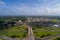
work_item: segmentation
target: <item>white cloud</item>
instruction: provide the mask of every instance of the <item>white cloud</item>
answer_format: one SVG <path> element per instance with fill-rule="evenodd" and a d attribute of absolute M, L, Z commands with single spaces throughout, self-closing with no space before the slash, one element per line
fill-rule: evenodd
<path fill-rule="evenodd" d="M 53 6 L 50 5 L 50 7 L 47 4 L 46 6 L 42 6 L 41 8 L 40 6 L 37 6 L 37 4 L 36 4 L 36 7 L 29 7 L 23 4 L 21 5 L 21 7 L 20 6 L 18 6 L 14 8 L 15 9 L 15 12 L 24 12 L 24 13 L 28 13 L 29 14 L 30 13 L 30 14 L 35 14 L 36 15 L 42 14 L 42 15 L 44 14 L 47 15 L 47 14 L 49 15 L 53 13 L 60 13 L 60 6 L 59 6 L 60 3 L 59 4 L 54 4 Z M 51 7 L 51 8 L 50 8 Z M 54 8 L 53 8 L 54 7 Z"/>
<path fill-rule="evenodd" d="M 34 6 L 33 7 L 30 7 L 28 5 L 21 3 L 21 5 L 20 6 L 17 6 L 18 5 L 11 7 L 11 10 L 5 11 L 4 12 L 9 13 L 9 12 L 13 14 L 20 14 L 20 15 L 56 15 L 57 14 L 57 15 L 60 15 L 60 4 L 58 0 L 53 0 L 53 1 L 51 1 L 43 5 L 42 7 L 40 4 L 34 4 Z M 0 2 L 0 4 L 5 4 L 4 2 Z M 45 0 L 42 1 L 47 2 Z M 2 12 L 3 12 L 3 11 Z"/>
<path fill-rule="evenodd" d="M 0 5 L 5 5 L 5 2 L 1 1 L 0 0 Z"/>
<path fill-rule="evenodd" d="M 57 15 L 55 14 L 60 15 L 59 12 L 60 14 L 60 6 L 56 6 L 59 4 L 54 5 L 52 5 L 57 7 L 52 8 L 54 7 L 51 8 L 48 6 L 47 5 L 42 7 L 38 6 L 34 7 L 29 7 L 26 5 L 22 4 L 21 6 L 14 6 L 13 5 L 12 10 L 8 10 L 14 14 L 15 12 L 15 14 L 19 14 L 22 15 L 20 14 L 25 15 Z"/>

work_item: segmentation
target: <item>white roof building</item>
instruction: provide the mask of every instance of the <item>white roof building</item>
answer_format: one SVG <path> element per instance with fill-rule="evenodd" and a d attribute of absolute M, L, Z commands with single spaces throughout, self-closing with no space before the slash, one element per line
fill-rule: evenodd
<path fill-rule="evenodd" d="M 19 20 L 20 23 L 23 21 Z"/>
<path fill-rule="evenodd" d="M 59 27 L 59 25 L 58 24 L 54 24 L 55 27 Z"/>

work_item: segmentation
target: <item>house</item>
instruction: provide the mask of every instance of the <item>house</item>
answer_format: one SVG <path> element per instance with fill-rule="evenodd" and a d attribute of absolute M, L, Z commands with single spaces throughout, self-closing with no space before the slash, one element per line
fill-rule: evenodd
<path fill-rule="evenodd" d="M 60 27 L 60 24 L 55 24 L 52 26 L 56 27 Z"/>
<path fill-rule="evenodd" d="M 21 19 L 20 21 L 19 19 L 19 23 L 22 23 Z"/>

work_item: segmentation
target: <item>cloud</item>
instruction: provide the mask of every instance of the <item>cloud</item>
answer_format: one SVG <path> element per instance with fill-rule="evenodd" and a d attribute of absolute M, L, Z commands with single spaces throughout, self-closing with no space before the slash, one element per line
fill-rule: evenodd
<path fill-rule="evenodd" d="M 5 2 L 1 1 L 0 0 L 0 5 L 5 5 Z"/>
<path fill-rule="evenodd" d="M 57 15 L 55 14 L 60 15 L 60 5 L 59 1 L 53 0 L 54 1 L 50 1 L 47 6 L 47 4 L 45 4 L 42 6 L 39 5 L 41 4 L 34 4 L 34 6 L 33 7 L 29 7 L 29 6 L 23 4 L 20 6 L 18 6 L 14 8 L 15 10 L 15 12 L 21 12 L 28 15 Z"/>
<path fill-rule="evenodd" d="M 19 5 L 14 5 L 9 7 L 7 6 L 9 8 L 3 9 L 1 10 L 0 8 L 0 12 L 8 15 L 8 14 L 11 15 L 60 15 L 60 1 L 58 0 L 41 0 L 44 2 L 41 3 L 34 3 L 33 6 L 31 4 L 30 6 L 26 4 L 28 3 L 24 4 L 26 3 L 19 3 Z M 2 5 L 6 4 L 4 2 L 0 2 L 1 6 Z M 38 1 L 40 2 L 40 0 Z"/>

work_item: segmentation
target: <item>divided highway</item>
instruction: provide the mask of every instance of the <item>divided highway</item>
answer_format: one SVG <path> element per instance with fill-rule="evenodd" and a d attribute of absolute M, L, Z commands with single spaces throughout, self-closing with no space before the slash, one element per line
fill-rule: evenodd
<path fill-rule="evenodd" d="M 28 28 L 28 32 L 27 36 L 25 40 L 34 40 L 33 31 L 31 26 L 27 26 Z"/>

